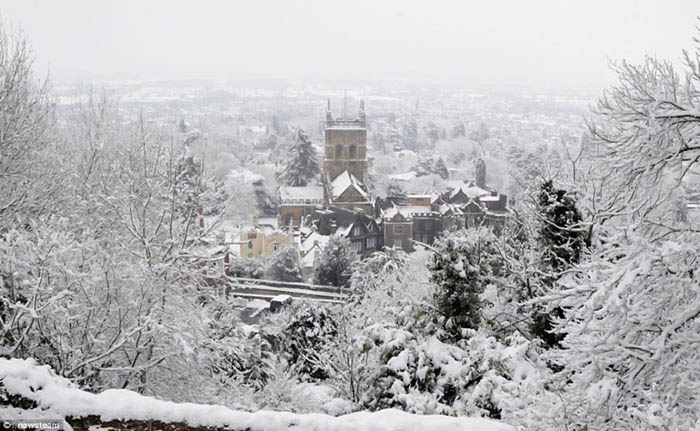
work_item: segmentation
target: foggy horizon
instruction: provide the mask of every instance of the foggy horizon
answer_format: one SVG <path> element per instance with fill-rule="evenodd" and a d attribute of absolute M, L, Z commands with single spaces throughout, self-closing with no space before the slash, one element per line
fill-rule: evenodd
<path fill-rule="evenodd" d="M 346 4 L 328 1 L 298 2 L 206 2 L 196 5 L 189 2 L 62 2 L 5 0 L 2 15 L 11 27 L 22 29 L 29 39 L 36 55 L 35 72 L 40 75 L 48 71 L 54 82 L 117 80 L 172 81 L 205 78 L 257 83 L 268 86 L 293 84 L 349 87 L 365 85 L 425 85 L 487 90 L 532 91 L 597 94 L 614 82 L 614 74 L 609 68 L 610 61 L 627 60 L 638 63 L 646 54 L 678 63 L 682 52 L 677 47 L 692 48 L 697 22 L 690 0 L 664 4 L 658 1 L 588 2 L 581 6 L 548 1 L 533 3 L 505 1 L 477 5 L 442 2 L 433 5 L 417 2 L 385 2 L 375 5 L 366 0 Z"/>

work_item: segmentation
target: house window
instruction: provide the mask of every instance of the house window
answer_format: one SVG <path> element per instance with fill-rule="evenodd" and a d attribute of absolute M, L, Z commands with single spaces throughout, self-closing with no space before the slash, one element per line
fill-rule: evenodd
<path fill-rule="evenodd" d="M 369 237 L 367 238 L 367 242 L 366 244 L 367 248 L 374 248 L 376 244 L 375 237 Z"/>
<path fill-rule="evenodd" d="M 354 227 L 353 232 L 353 236 L 358 236 L 362 235 L 362 231 L 360 227 Z"/>
<path fill-rule="evenodd" d="M 247 256 L 249 257 L 247 258 L 252 258 L 252 254 L 250 251 Z"/>
<path fill-rule="evenodd" d="M 273 242 L 273 250 L 276 251 L 279 249 L 280 243 L 278 242 Z"/>
<path fill-rule="evenodd" d="M 401 239 L 394 239 L 393 246 L 395 248 L 402 248 L 402 243 Z"/>
<path fill-rule="evenodd" d="M 253 242 L 254 241 L 250 240 L 248 242 L 248 248 L 251 249 L 253 248 Z"/>
<path fill-rule="evenodd" d="M 356 147 L 353 143 L 349 148 L 349 157 L 350 159 L 354 159 L 356 154 Z"/>
<path fill-rule="evenodd" d="M 353 241 L 352 243 L 352 247 L 358 254 L 362 252 L 362 246 L 361 241 Z"/>
<path fill-rule="evenodd" d="M 393 232 L 397 234 L 399 234 L 403 233 L 403 226 L 400 226 L 398 225 L 393 227 Z"/>
<path fill-rule="evenodd" d="M 342 146 L 340 145 L 336 145 L 335 150 L 335 158 L 338 159 L 342 157 Z"/>

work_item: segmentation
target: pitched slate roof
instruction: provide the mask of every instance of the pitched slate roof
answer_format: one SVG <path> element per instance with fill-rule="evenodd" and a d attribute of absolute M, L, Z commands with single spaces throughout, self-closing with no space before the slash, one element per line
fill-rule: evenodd
<path fill-rule="evenodd" d="M 361 181 L 359 180 L 353 175 L 346 170 L 345 170 L 334 179 L 331 183 L 331 190 L 333 199 L 336 199 L 340 196 L 347 190 L 351 187 L 353 187 L 362 195 L 364 199 L 368 200 L 370 199 L 369 195 L 362 185 Z"/>

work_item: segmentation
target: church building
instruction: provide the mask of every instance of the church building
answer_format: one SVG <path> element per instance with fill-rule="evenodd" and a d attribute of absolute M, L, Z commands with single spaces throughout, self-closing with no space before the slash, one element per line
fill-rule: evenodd
<path fill-rule="evenodd" d="M 372 201 L 366 187 L 367 175 L 367 138 L 366 115 L 364 109 L 364 102 L 360 101 L 360 109 L 358 118 L 333 118 L 329 100 L 327 109 L 324 133 L 325 137 L 323 160 L 323 176 L 324 194 L 328 206 L 360 210 L 366 214 L 371 215 L 373 211 Z"/>

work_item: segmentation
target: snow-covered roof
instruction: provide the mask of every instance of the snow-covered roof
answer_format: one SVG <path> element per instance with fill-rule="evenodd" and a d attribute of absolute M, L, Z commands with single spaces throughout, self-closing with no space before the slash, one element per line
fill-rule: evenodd
<path fill-rule="evenodd" d="M 313 232 L 306 237 L 302 242 L 300 248 L 302 252 L 307 253 L 313 248 L 315 241 L 322 249 L 326 245 L 330 238 L 330 236 L 322 235 L 317 232 Z"/>
<path fill-rule="evenodd" d="M 385 219 L 390 219 L 394 218 L 398 214 L 402 215 L 405 219 L 411 219 L 413 213 L 406 209 L 410 207 L 400 206 L 394 206 L 387 209 L 382 212 Z"/>
<path fill-rule="evenodd" d="M 323 187 L 317 186 L 307 186 L 305 187 L 280 187 L 280 197 L 282 201 L 295 200 L 311 200 L 313 203 L 322 202 L 324 197 Z"/>
<path fill-rule="evenodd" d="M 239 170 L 231 170 L 228 176 L 232 178 L 237 182 L 244 184 L 251 184 L 260 181 L 264 181 L 264 176 L 255 173 L 247 169 L 244 168 Z"/>
<path fill-rule="evenodd" d="M 454 189 L 451 192 L 450 197 L 454 197 L 458 194 L 460 190 L 466 195 L 473 198 L 476 197 L 486 196 L 491 194 L 491 192 L 477 186 L 472 182 L 469 183 L 455 184 L 454 183 L 449 185 Z"/>
<path fill-rule="evenodd" d="M 344 237 L 346 237 L 350 231 L 352 227 L 352 223 L 351 225 L 338 227 L 336 231 L 336 235 Z"/>
<path fill-rule="evenodd" d="M 364 199 L 368 200 L 370 199 L 369 195 L 362 185 L 361 181 L 356 178 L 356 177 L 346 170 L 345 170 L 334 179 L 331 184 L 332 194 L 334 199 L 342 195 L 348 188 L 353 187 L 362 195 Z"/>
<path fill-rule="evenodd" d="M 443 204 L 439 206 L 439 211 L 441 215 L 445 214 L 449 211 L 451 211 L 455 214 L 461 214 L 462 212 L 460 208 L 455 205 L 447 204 Z"/>
<path fill-rule="evenodd" d="M 304 268 L 312 268 L 314 265 L 316 257 L 316 252 L 317 251 L 313 250 L 312 251 L 306 254 L 301 260 L 301 267 Z"/>
<path fill-rule="evenodd" d="M 411 171 L 409 172 L 401 173 L 389 175 L 389 179 L 393 180 L 402 181 L 409 181 L 415 178 L 416 176 L 416 172 Z"/>
<path fill-rule="evenodd" d="M 414 215 L 419 214 L 431 213 L 432 211 L 431 206 L 413 205 L 403 205 L 399 206 L 394 206 L 387 209 L 383 211 L 383 215 L 385 219 L 392 219 L 395 215 L 400 214 L 408 218 L 412 218 Z"/>

